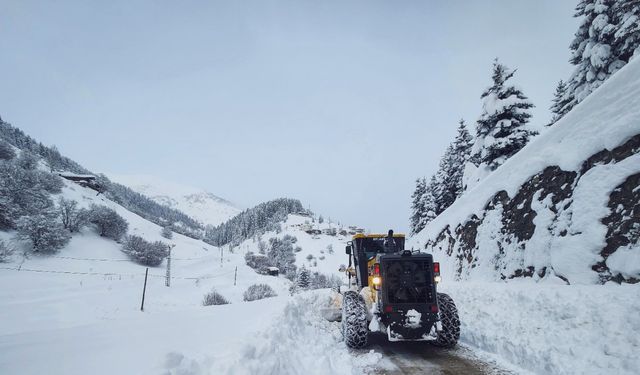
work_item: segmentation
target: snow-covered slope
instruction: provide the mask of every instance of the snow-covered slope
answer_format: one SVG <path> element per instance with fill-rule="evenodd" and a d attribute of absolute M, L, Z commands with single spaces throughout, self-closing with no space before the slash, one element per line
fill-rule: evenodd
<path fill-rule="evenodd" d="M 242 211 L 238 206 L 205 190 L 163 180 L 157 177 L 148 175 L 124 175 L 110 174 L 109 178 L 134 190 L 149 197 L 157 202 L 182 211 L 206 225 L 219 225 Z"/>
<path fill-rule="evenodd" d="M 637 215 L 640 206 L 640 59 L 635 59 L 616 74 L 563 118 L 464 195 L 412 239 L 413 244 L 434 253 L 446 267 L 451 278 L 475 280 L 493 280 L 525 276 L 540 279 L 556 276 L 569 283 L 594 284 L 608 281 L 633 282 L 640 280 L 640 220 Z"/>
<path fill-rule="evenodd" d="M 149 270 L 143 313 L 140 309 L 145 267 L 131 262 L 116 242 L 99 237 L 93 228 L 86 228 L 58 253 L 48 256 L 29 254 L 24 244 L 14 239 L 14 232 L 0 232 L 0 238 L 18 249 L 9 262 L 0 266 L 0 327 L 0 374 L 6 374 L 196 374 L 296 374 L 301 372 L 316 374 L 332 373 L 357 374 L 380 358 L 374 353 L 350 354 L 342 343 L 337 324 L 323 321 L 313 304 L 328 297 L 319 292 L 293 297 L 289 295 L 289 281 L 284 278 L 260 275 L 244 264 L 244 254 L 251 242 L 231 250 L 226 246 L 221 249 L 175 233 L 171 241 L 161 237 L 161 228 L 86 188 L 66 180 L 62 196 L 78 201 L 81 207 L 97 204 L 110 206 L 129 222 L 129 233 L 173 244 L 170 287 L 165 286 L 167 261 Z M 278 297 L 252 302 L 243 302 L 243 294 L 249 286 L 257 283 L 266 283 L 274 289 Z M 230 301 L 230 305 L 202 307 L 203 296 L 214 288 Z M 306 252 L 318 252 L 330 242 L 306 237 L 294 230 Z M 336 267 L 337 258 L 318 262 L 316 269 L 328 270 Z M 333 238 L 336 247 L 343 241 Z M 322 361 L 323 367 L 316 366 L 314 361 Z M 281 233 L 295 233 L 293 228 Z"/>

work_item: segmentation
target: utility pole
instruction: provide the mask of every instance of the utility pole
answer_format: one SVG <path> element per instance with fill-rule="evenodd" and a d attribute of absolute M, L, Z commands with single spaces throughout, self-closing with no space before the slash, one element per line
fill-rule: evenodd
<path fill-rule="evenodd" d="M 147 281 L 148 273 L 148 268 L 146 268 L 145 274 L 145 278 L 143 290 L 141 306 L 141 311 L 144 311 L 144 305 L 146 290 Z"/>
<path fill-rule="evenodd" d="M 168 287 L 170 287 L 171 270 L 171 252 L 173 247 L 175 247 L 175 244 L 172 244 L 167 247 L 169 247 L 169 251 L 167 261 L 166 280 L 165 285 Z"/>

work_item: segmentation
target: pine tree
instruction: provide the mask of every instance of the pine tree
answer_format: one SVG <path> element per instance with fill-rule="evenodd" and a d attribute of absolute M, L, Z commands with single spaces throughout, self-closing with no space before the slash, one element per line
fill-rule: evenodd
<path fill-rule="evenodd" d="M 303 266 L 299 272 L 298 274 L 297 281 L 297 286 L 301 289 L 308 289 L 310 285 L 310 274 L 308 270 Z"/>
<path fill-rule="evenodd" d="M 432 176 L 429 183 L 426 187 L 426 190 L 422 197 L 422 205 L 424 209 L 420 218 L 419 226 L 420 230 L 424 229 L 428 223 L 432 221 L 437 215 L 436 210 L 436 205 L 434 195 L 434 191 L 436 187 L 436 181 L 435 176 Z"/>
<path fill-rule="evenodd" d="M 452 188 L 456 193 L 456 198 L 462 195 L 464 191 L 463 176 L 465 165 L 470 159 L 471 149 L 473 145 L 473 139 L 466 126 L 463 119 L 460 119 L 456 137 L 453 144 L 453 152 L 451 164 L 451 181 Z"/>
<path fill-rule="evenodd" d="M 547 126 L 550 126 L 554 124 L 566 114 L 568 110 L 566 105 L 569 103 L 570 99 L 567 94 L 567 87 L 564 81 L 560 80 L 557 86 L 554 94 L 553 103 L 550 109 L 552 113 L 552 118 L 550 122 Z"/>
<path fill-rule="evenodd" d="M 425 209 L 424 204 L 424 196 L 426 193 L 426 182 L 425 178 L 417 178 L 416 181 L 416 187 L 411 197 L 412 199 L 411 211 L 410 224 L 410 228 L 411 234 L 415 234 L 422 230 L 424 227 L 421 226 L 422 221 L 422 217 L 424 214 Z"/>
<path fill-rule="evenodd" d="M 454 202 L 457 197 L 457 192 L 455 189 L 455 184 L 451 177 L 453 169 L 453 145 L 449 145 L 440 161 L 439 168 L 435 176 L 435 184 L 432 192 L 436 209 L 436 214 L 440 214 Z"/>
<path fill-rule="evenodd" d="M 495 59 L 492 74 L 493 85 L 483 92 L 481 96 L 483 100 L 483 112 L 476 125 L 476 137 L 472 152 L 475 158 L 480 162 L 480 166 L 485 166 L 490 170 L 494 170 L 525 146 L 537 132 L 530 130 L 526 126 L 531 116 L 528 110 L 534 106 L 520 90 L 506 82 L 513 77 L 515 71 L 510 70 Z"/>
<path fill-rule="evenodd" d="M 616 27 L 616 19 L 613 7 L 615 0 L 583 0 L 578 3 L 574 16 L 583 18 L 581 23 L 570 46 L 572 54 L 570 61 L 576 67 L 568 83 L 568 91 L 565 98 L 568 103 L 563 107 L 562 112 L 566 113 L 583 100 L 596 89 L 611 75 L 621 68 L 626 63 L 618 57 L 614 47 Z"/>
<path fill-rule="evenodd" d="M 616 30 L 614 36 L 614 40 L 615 44 L 614 49 L 616 54 L 621 61 L 628 62 L 636 55 L 640 54 L 640 0 L 618 0 L 613 7 L 614 16 L 616 20 Z"/>

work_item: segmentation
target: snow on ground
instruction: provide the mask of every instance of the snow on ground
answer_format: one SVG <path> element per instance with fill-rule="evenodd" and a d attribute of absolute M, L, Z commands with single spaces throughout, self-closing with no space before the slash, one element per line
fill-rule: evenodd
<path fill-rule="evenodd" d="M 557 285 L 546 283 L 535 284 L 524 281 L 512 281 L 507 283 L 446 282 L 440 285 L 440 291 L 450 294 L 458 307 L 461 323 L 461 342 L 475 348 L 498 356 L 516 366 L 540 374 L 637 374 L 640 369 L 640 339 L 637 334 L 640 330 L 640 285 L 619 285 L 611 283 L 604 285 Z"/>
<path fill-rule="evenodd" d="M 288 375 L 305 374 L 312 375 L 335 374 L 360 374 L 375 366 L 381 358 L 380 354 L 372 351 L 362 354 L 354 353 L 347 348 L 341 336 L 340 323 L 326 321 L 321 315 L 320 310 L 327 305 L 331 297 L 329 290 L 317 290 L 296 295 L 286 306 L 283 314 L 275 320 L 268 330 L 263 331 L 247 343 L 240 353 L 236 353 L 236 360 L 231 366 L 219 368 L 219 373 L 236 374 L 269 374 Z"/>
<path fill-rule="evenodd" d="M 166 260 L 158 267 L 150 267 L 143 312 L 139 311 L 146 267 L 130 262 L 118 243 L 98 236 L 91 227 L 73 236 L 69 245 L 53 256 L 25 255 L 25 245 L 13 239 L 15 232 L 0 232 L 0 238 L 18 249 L 10 262 L 0 264 L 0 314 L 0 374 L 183 374 L 290 374 L 361 373 L 376 363 L 381 355 L 370 353 L 351 355 L 342 342 L 338 323 L 325 322 L 318 307 L 326 302 L 328 291 L 314 291 L 293 297 L 289 295 L 290 282 L 284 278 L 260 275 L 244 264 L 244 253 L 249 250 L 257 251 L 257 243 L 250 240 L 230 251 L 227 245 L 221 249 L 175 233 L 171 241 L 160 236 L 162 229 L 92 191 L 65 180 L 63 197 L 78 201 L 83 208 L 95 203 L 112 207 L 129 222 L 129 233 L 175 245 L 172 251 L 171 287 L 165 286 Z M 295 235 L 303 251 L 297 254 L 298 264 L 328 274 L 336 274 L 340 264 L 345 262 L 344 245 L 348 239 L 337 236 L 306 234 L 299 226 L 310 218 L 291 214 L 280 233 L 268 233 L 263 236 L 265 241 L 272 236 Z M 279 296 L 253 302 L 243 302 L 243 292 L 254 283 L 268 283 Z M 202 298 L 214 288 L 230 301 L 229 305 L 203 307 Z M 317 266 L 306 260 L 307 254 L 314 254 Z M 327 247 L 330 243 L 335 249 L 331 255 Z M 331 226 L 326 222 L 320 229 Z"/>
<path fill-rule="evenodd" d="M 119 183 L 129 187 L 135 191 L 145 195 L 157 202 L 179 210 L 186 213 L 195 219 L 206 225 L 208 224 L 216 226 L 228 220 L 242 211 L 238 206 L 205 190 L 163 180 L 157 177 L 148 175 L 124 175 L 110 174 L 108 177 Z"/>
<path fill-rule="evenodd" d="M 313 229 L 320 229 L 337 228 L 336 224 L 325 222 L 321 224 L 311 222 L 311 218 L 306 216 L 291 214 L 283 224 L 281 225 L 282 229 L 279 233 L 274 231 L 263 234 L 260 238 L 264 242 L 268 243 L 269 238 L 276 237 L 281 238 L 286 235 L 296 236 L 298 242 L 293 246 L 299 246 L 303 249 L 296 254 L 296 264 L 299 268 L 303 266 L 313 272 L 319 272 L 328 275 L 344 276 L 344 273 L 337 272 L 341 264 L 348 264 L 348 259 L 345 253 L 345 247 L 347 243 L 352 238 L 351 234 L 346 236 L 322 234 L 314 235 L 306 233 L 303 229 L 303 225 L 308 224 L 313 225 Z M 242 243 L 238 248 L 243 254 L 249 251 L 256 253 L 258 252 L 258 243 L 251 239 Z M 312 260 L 306 259 L 310 255 L 314 256 Z M 330 244 L 332 250 L 327 249 Z"/>

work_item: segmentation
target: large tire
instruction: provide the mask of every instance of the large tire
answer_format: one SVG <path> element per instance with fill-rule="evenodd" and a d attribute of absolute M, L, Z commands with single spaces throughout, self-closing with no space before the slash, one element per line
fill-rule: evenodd
<path fill-rule="evenodd" d="M 367 345 L 368 337 L 368 331 L 367 312 L 365 303 L 362 297 L 353 291 L 348 291 L 343 294 L 342 316 L 342 331 L 345 342 L 348 347 L 357 349 L 365 347 Z"/>
<path fill-rule="evenodd" d="M 437 346 L 447 348 L 452 348 L 456 346 L 460 336 L 460 322 L 456 306 L 453 300 L 449 295 L 442 293 L 437 293 L 438 304 L 440 311 L 440 318 L 442 326 L 442 330 L 438 332 L 438 336 L 436 340 L 431 343 Z"/>

